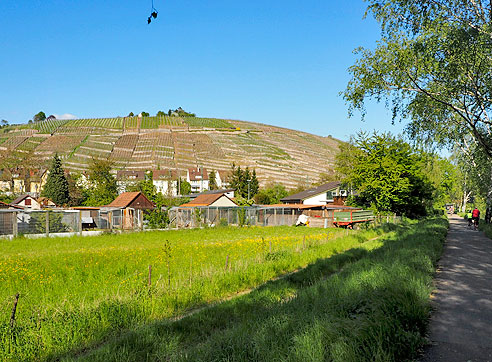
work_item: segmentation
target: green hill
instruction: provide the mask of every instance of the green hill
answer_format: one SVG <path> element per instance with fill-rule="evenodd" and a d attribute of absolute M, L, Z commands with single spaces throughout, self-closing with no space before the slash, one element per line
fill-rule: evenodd
<path fill-rule="evenodd" d="M 136 117 L 127 117 L 66 120 L 46 120 L 32 125 L 10 126 L 0 137 L 0 150 L 18 153 L 34 160 L 37 165 L 47 162 L 56 151 L 62 157 L 65 167 L 73 171 L 86 171 L 92 158 L 110 159 L 114 164 L 115 169 L 144 170 L 169 168 L 184 171 L 188 168 L 200 166 L 212 170 L 229 170 L 232 163 L 256 169 L 261 184 L 271 181 L 281 182 L 288 187 L 295 187 L 301 182 L 315 182 L 321 172 L 326 172 L 332 169 L 335 156 L 341 141 L 328 137 L 322 137 L 299 131 L 261 124 L 234 120 L 193 117 Z"/>

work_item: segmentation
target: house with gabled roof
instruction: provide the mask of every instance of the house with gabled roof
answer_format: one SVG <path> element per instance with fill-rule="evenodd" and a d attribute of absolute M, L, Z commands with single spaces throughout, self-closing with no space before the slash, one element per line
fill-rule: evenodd
<path fill-rule="evenodd" d="M 202 167 L 192 168 L 188 169 L 187 177 L 187 181 L 190 183 L 192 192 L 202 192 L 209 189 L 209 178 L 207 169 Z"/>
<path fill-rule="evenodd" d="M 344 205 L 346 199 L 348 195 L 348 191 L 342 188 L 342 185 L 340 181 L 333 181 L 301 192 L 296 194 L 285 197 L 280 200 L 282 203 L 289 204 L 323 205 Z"/>
<path fill-rule="evenodd" d="M 216 170 L 216 181 L 218 188 L 223 189 L 229 187 L 229 180 L 231 175 L 231 171 L 222 170 L 218 170 L 217 172 Z"/>
<path fill-rule="evenodd" d="M 41 169 L 33 170 L 29 170 L 29 182 L 28 191 L 34 195 L 39 195 L 47 181 L 48 175 L 49 175 L 49 171 L 47 169 L 43 168 Z"/>
<path fill-rule="evenodd" d="M 110 204 L 102 208 L 110 211 L 114 213 L 118 212 L 121 217 L 119 220 L 119 225 L 123 229 L 135 229 L 135 226 L 143 227 L 143 212 L 153 210 L 155 206 L 142 192 L 138 191 L 139 192 L 124 192 L 116 197 Z"/>
<path fill-rule="evenodd" d="M 178 174 L 176 170 L 165 169 L 163 170 L 154 170 L 152 175 L 153 179 L 153 184 L 158 192 L 171 197 L 177 196 Z"/>
<path fill-rule="evenodd" d="M 25 194 L 18 197 L 10 203 L 10 205 L 15 206 L 17 206 L 28 209 L 40 210 L 41 206 L 37 199 L 28 194 Z"/>
<path fill-rule="evenodd" d="M 130 208 L 144 210 L 151 210 L 155 208 L 155 206 L 142 192 L 138 191 L 136 192 L 124 192 L 116 197 L 116 199 L 111 202 L 107 207 L 112 208 L 122 208 L 120 209 Z"/>
<path fill-rule="evenodd" d="M 238 205 L 231 199 L 224 194 L 226 193 L 210 193 L 206 194 L 201 194 L 197 197 L 189 202 L 180 206 L 180 208 L 187 207 L 237 207 Z"/>

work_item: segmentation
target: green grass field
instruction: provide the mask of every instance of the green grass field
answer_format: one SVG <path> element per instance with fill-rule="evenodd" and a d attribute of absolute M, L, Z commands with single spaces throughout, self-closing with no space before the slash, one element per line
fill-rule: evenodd
<path fill-rule="evenodd" d="M 396 271 L 395 283 L 410 277 L 412 286 L 421 286 L 419 303 L 423 303 L 425 315 L 429 289 L 429 271 L 440 249 L 444 225 L 437 222 L 429 227 L 403 226 L 391 232 L 382 228 L 363 231 L 334 230 L 286 227 L 264 228 L 229 228 L 141 233 L 81 238 L 27 240 L 20 239 L 0 244 L 0 301 L 0 360 L 43 360 L 80 358 L 90 360 L 193 360 L 193 356 L 202 356 L 200 360 L 271 360 L 275 352 L 289 357 L 295 345 L 299 348 L 318 333 L 342 333 L 342 324 L 330 332 L 321 324 L 311 337 L 307 319 L 314 318 L 310 305 L 314 303 L 322 314 L 331 313 L 331 305 L 342 292 L 340 285 L 323 286 L 317 283 L 329 283 L 328 275 L 359 263 L 356 285 L 380 283 L 372 276 L 394 279 L 387 271 Z M 209 308 L 174 323 L 169 318 L 182 315 L 191 309 L 207 306 L 296 270 L 297 273 L 271 283 L 243 297 Z M 9 321 L 14 294 L 21 293 L 14 329 L 10 328 Z M 353 313 L 355 317 L 366 310 L 364 302 L 358 306 L 359 295 L 354 295 Z M 283 310 L 293 314 L 297 308 L 300 314 L 285 325 Z M 375 267 L 378 253 L 393 261 Z M 409 258 L 404 265 L 392 265 L 400 260 L 400 248 Z M 405 235 L 425 232 L 416 239 L 405 243 Z M 413 280 L 415 272 L 410 267 L 425 274 L 425 280 Z M 352 298 L 348 287 L 344 291 L 344 303 Z M 148 284 L 148 267 L 152 264 L 152 279 L 150 288 Z M 281 342 L 273 350 L 270 345 L 274 340 Z M 306 357 L 307 350 L 299 350 L 297 355 Z M 311 353 L 322 353 L 319 346 Z M 299 329 L 293 322 L 299 317 Z M 272 340 L 254 340 L 268 336 Z M 434 255 L 427 255 L 428 247 Z"/>

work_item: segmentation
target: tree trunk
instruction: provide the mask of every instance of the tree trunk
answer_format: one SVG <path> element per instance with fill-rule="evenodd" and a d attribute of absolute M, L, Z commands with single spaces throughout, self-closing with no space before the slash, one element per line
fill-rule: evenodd
<path fill-rule="evenodd" d="M 487 194 L 486 203 L 485 223 L 490 223 L 492 214 L 492 169 L 491 167 L 490 176 L 490 181 Z"/>

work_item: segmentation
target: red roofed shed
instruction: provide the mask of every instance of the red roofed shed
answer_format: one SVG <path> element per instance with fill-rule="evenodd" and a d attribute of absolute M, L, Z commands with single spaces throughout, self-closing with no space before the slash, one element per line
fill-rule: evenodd
<path fill-rule="evenodd" d="M 142 192 L 138 191 L 139 192 L 125 192 L 121 194 L 113 201 L 107 206 L 117 208 L 129 208 L 145 210 L 151 210 L 155 208 L 155 206 Z"/>

